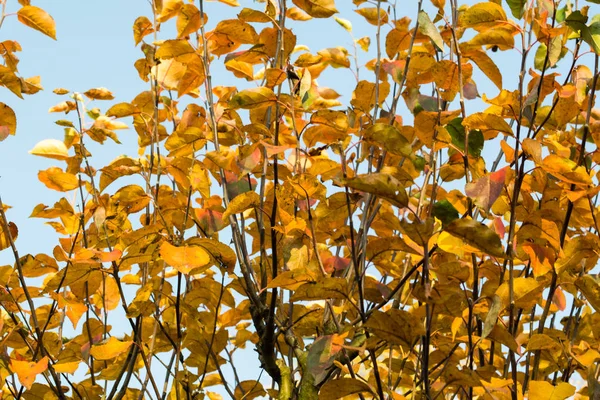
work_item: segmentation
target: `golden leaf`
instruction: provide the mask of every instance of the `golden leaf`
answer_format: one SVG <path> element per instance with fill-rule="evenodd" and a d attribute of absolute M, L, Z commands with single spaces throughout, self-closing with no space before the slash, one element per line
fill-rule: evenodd
<path fill-rule="evenodd" d="M 186 245 L 180 246 L 174 246 L 165 241 L 160 245 L 160 255 L 163 260 L 178 271 L 184 274 L 189 274 L 193 269 L 207 266 L 211 260 L 210 254 L 202 247 L 198 246 L 190 246 Z"/>
<path fill-rule="evenodd" d="M 112 359 L 129 350 L 130 346 L 134 343 L 131 341 L 122 341 L 118 339 L 113 336 L 111 336 L 105 343 L 93 346 L 90 351 L 91 355 L 98 360 L 108 360 Z"/>
<path fill-rule="evenodd" d="M 18 361 L 13 359 L 10 360 L 10 367 L 12 371 L 16 373 L 20 383 L 28 389 L 30 389 L 34 382 L 38 374 L 42 373 L 47 370 L 48 366 L 48 357 L 44 357 L 37 362 L 22 361 Z"/>
<path fill-rule="evenodd" d="M 39 7 L 27 5 L 18 10 L 17 15 L 19 21 L 25 25 L 39 31 L 55 40 L 56 40 L 56 32 L 55 21 L 49 14 Z"/>

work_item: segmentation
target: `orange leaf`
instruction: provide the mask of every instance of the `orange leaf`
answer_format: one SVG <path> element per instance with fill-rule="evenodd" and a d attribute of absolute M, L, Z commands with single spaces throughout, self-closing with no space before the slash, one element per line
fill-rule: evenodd
<path fill-rule="evenodd" d="M 11 358 L 10 366 L 12 371 L 17 374 L 20 383 L 28 389 L 30 389 L 38 374 L 43 373 L 48 367 L 48 357 L 44 357 L 37 362 L 22 361 L 18 361 Z"/>
<path fill-rule="evenodd" d="M 38 172 L 38 179 L 43 183 L 49 188 L 55 190 L 64 192 L 69 191 L 75 189 L 79 186 L 79 182 L 77 176 L 71 173 L 63 172 L 61 168 L 56 167 L 52 167 L 48 169 L 43 171 Z"/>

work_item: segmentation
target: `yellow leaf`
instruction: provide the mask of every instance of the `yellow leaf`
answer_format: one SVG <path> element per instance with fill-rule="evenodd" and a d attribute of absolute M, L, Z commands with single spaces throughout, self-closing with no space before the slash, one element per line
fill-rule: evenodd
<path fill-rule="evenodd" d="M 234 7 L 240 6 L 239 2 L 236 0 L 216 0 L 224 4 Z"/>
<path fill-rule="evenodd" d="M 351 22 L 345 19 L 337 17 L 334 17 L 335 21 L 347 31 L 350 32 L 352 32 L 352 26 Z"/>
<path fill-rule="evenodd" d="M 335 6 L 334 0 L 292 0 L 294 4 L 303 10 L 311 16 L 315 18 L 327 18 L 338 12 Z"/>
<path fill-rule="evenodd" d="M 227 220 L 231 215 L 241 213 L 251 208 L 256 207 L 260 204 L 260 196 L 256 192 L 250 191 L 239 195 L 232 199 L 222 217 L 223 220 Z"/>
<path fill-rule="evenodd" d="M 506 21 L 507 17 L 505 12 L 501 5 L 491 2 L 484 2 L 475 4 L 459 15 L 459 26 L 467 28 L 472 28 L 478 31 L 483 31 L 491 28 L 495 28 L 501 25 L 500 23 Z"/>
<path fill-rule="evenodd" d="M 197 246 L 190 246 L 186 245 L 180 246 L 174 246 L 167 242 L 163 242 L 160 248 L 160 255 L 165 262 L 183 274 L 188 274 L 195 268 L 203 267 L 210 263 L 211 259 L 210 255 L 203 247 Z"/>
<path fill-rule="evenodd" d="M 360 47 L 363 51 L 368 52 L 370 45 L 371 41 L 370 37 L 366 36 L 356 40 L 356 42 Z"/>
<path fill-rule="evenodd" d="M 56 40 L 56 33 L 55 22 L 51 16 L 45 11 L 38 7 L 27 5 L 18 10 L 17 15 L 19 21 L 25 25 L 39 31 L 55 40 Z"/>
<path fill-rule="evenodd" d="M 568 383 L 562 382 L 555 386 L 546 381 L 530 381 L 528 395 L 529 399 L 544 400 L 563 400 L 572 396 L 575 392 L 575 387 Z"/>
<path fill-rule="evenodd" d="M 528 308 L 533 306 L 541 296 L 544 289 L 544 284 L 537 282 L 535 278 L 530 278 L 521 277 L 513 279 L 513 285 L 515 306 L 521 308 Z M 509 287 L 508 282 L 505 282 L 495 291 L 502 301 L 503 308 L 508 307 L 510 303 L 509 294 Z"/>
<path fill-rule="evenodd" d="M 0 141 L 3 141 L 9 135 L 14 135 L 16 131 L 16 126 L 17 122 L 15 113 L 9 106 L 5 104 L 0 102 Z"/>
<path fill-rule="evenodd" d="M 53 365 L 53 369 L 58 373 L 64 373 L 73 374 L 76 372 L 79 367 L 81 363 L 81 361 L 72 361 L 70 362 L 59 362 Z"/>
<path fill-rule="evenodd" d="M 186 54 L 194 53 L 194 48 L 190 45 L 188 41 L 183 39 L 179 39 L 177 40 L 167 40 L 159 44 L 159 46 L 155 54 L 156 58 L 163 59 L 168 59 L 180 56 Z"/>
<path fill-rule="evenodd" d="M 98 360 L 108 360 L 116 357 L 125 352 L 129 349 L 133 342 L 131 341 L 121 341 L 113 336 L 107 340 L 104 344 L 94 345 L 90 351 L 91 355 Z"/>
<path fill-rule="evenodd" d="M 43 183 L 49 188 L 55 190 L 64 192 L 69 191 L 75 189 L 79 187 L 79 183 L 78 179 L 76 175 L 70 173 L 64 172 L 60 168 L 56 167 L 52 167 L 46 170 L 38 172 L 38 179 Z"/>
<path fill-rule="evenodd" d="M 55 139 L 45 139 L 36 144 L 33 149 L 29 151 L 30 154 L 49 158 L 61 160 L 65 160 L 69 157 L 68 152 L 66 145 L 62 141 Z"/>
<path fill-rule="evenodd" d="M 577 185 L 584 186 L 592 184 L 591 178 L 584 166 L 579 166 L 573 161 L 555 154 L 549 154 L 543 161 L 541 166 L 544 170 L 565 182 Z"/>

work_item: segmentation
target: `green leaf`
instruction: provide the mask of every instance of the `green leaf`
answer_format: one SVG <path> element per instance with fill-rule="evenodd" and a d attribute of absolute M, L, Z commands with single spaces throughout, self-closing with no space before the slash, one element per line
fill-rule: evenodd
<path fill-rule="evenodd" d="M 527 0 L 506 0 L 507 3 L 510 9 L 512 14 L 514 18 L 520 19 L 523 17 L 525 6 L 527 2 Z"/>
<path fill-rule="evenodd" d="M 419 31 L 423 34 L 429 37 L 438 50 L 443 51 L 444 43 L 442 38 L 437 28 L 430 19 L 428 15 L 425 11 L 419 11 L 418 17 Z"/>
<path fill-rule="evenodd" d="M 466 134 L 464 127 L 462 124 L 462 118 L 459 117 L 452 120 L 446 127 L 449 133 L 452 138 L 452 142 L 456 147 L 462 151 L 464 151 L 465 146 Z M 476 157 L 480 157 L 484 142 L 484 137 L 481 131 L 477 130 L 470 130 L 468 137 L 468 149 L 469 155 Z"/>
<path fill-rule="evenodd" d="M 444 199 L 435 203 L 433 206 L 432 215 L 442 221 L 442 225 L 445 226 L 454 220 L 459 218 L 459 213 L 456 209 L 448 200 Z"/>
<path fill-rule="evenodd" d="M 588 27 L 586 24 L 588 20 L 588 17 L 584 15 L 578 10 L 570 14 L 565 21 L 566 25 L 575 31 L 579 33 L 581 38 L 589 45 L 596 54 L 600 54 L 600 21 L 595 21 Z"/>

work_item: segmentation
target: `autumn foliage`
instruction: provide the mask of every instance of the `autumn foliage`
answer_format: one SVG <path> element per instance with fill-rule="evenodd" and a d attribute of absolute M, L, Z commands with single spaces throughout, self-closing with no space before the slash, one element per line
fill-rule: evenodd
<path fill-rule="evenodd" d="M 328 19 L 331 28 L 354 33 L 350 21 L 339 16 L 333 0 L 270 0 L 254 1 L 218 0 L 231 6 L 230 20 L 209 20 L 211 2 L 181 0 L 151 0 L 133 24 L 133 40 L 140 55 L 134 66 L 148 88 L 130 101 L 115 98 L 108 88 L 53 90 L 62 99 L 50 107 L 59 127 L 29 153 L 50 159 L 37 178 L 49 189 L 65 194 L 53 205 L 38 204 L 30 217 L 43 219 L 58 232 L 53 254 L 19 254 L 18 221 L 12 221 L 10 207 L 0 201 L 0 250 L 14 255 L 14 264 L 0 267 L 0 398 L 47 399 L 247 399 L 268 397 L 280 399 L 535 399 L 600 399 L 600 288 L 596 267 L 600 251 L 599 207 L 600 113 L 595 104 L 599 73 L 600 15 L 593 15 L 595 1 L 494 0 L 465 4 L 458 0 L 416 0 L 418 14 L 404 15 L 403 1 L 352 0 L 358 18 L 370 27 L 370 35 L 352 39 L 354 46 L 310 50 L 302 46 L 302 22 L 314 18 Z M 0 140 L 17 140 L 17 117 L 9 105 L 12 96 L 32 95 L 41 89 L 40 77 L 24 78 L 18 73 L 18 40 L 1 41 L 0 87 Z M 0 0 L 0 23 L 10 17 L 56 40 L 55 22 L 47 12 L 25 0 Z M 107 165 L 94 165 L 90 156 L 109 140 L 118 143 L 121 128 L 137 133 L 138 148 L 127 149 Z M 348 102 L 319 76 L 328 68 L 346 68 L 356 73 Z M 230 79 L 218 83 L 211 71 L 224 67 Z M 257 358 L 262 372 L 247 369 L 247 357 Z M 502 63 L 507 54 L 520 63 Z"/>

